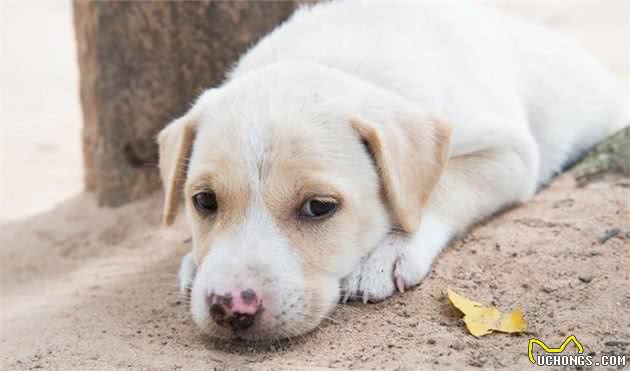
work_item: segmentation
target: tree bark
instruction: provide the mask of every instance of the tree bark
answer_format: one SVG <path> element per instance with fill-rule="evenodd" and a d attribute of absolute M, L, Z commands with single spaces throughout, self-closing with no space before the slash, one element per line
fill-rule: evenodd
<path fill-rule="evenodd" d="M 159 187 L 157 164 L 158 156 L 155 138 L 161 128 L 186 111 L 195 98 L 204 90 L 221 82 L 226 71 L 250 45 L 289 16 L 298 5 L 299 1 L 269 2 L 188 2 L 163 1 L 158 2 L 86 1 L 76 0 L 74 4 L 74 20 L 78 49 L 83 117 L 83 145 L 86 189 L 96 192 L 100 205 L 117 206 L 139 198 Z"/>

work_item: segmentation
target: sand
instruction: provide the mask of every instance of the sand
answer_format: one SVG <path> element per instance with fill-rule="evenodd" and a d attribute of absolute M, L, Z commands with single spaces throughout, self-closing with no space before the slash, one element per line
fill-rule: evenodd
<path fill-rule="evenodd" d="M 175 274 L 179 260 L 186 251 L 187 230 L 182 223 L 169 230 L 158 226 L 159 194 L 116 210 L 98 209 L 91 195 L 80 195 L 47 213 L 22 222 L 3 225 L 1 241 L 2 292 L 0 369 L 62 368 L 99 369 L 199 369 L 211 366 L 244 369 L 293 369 L 297 367 L 388 368 L 415 365 L 426 367 L 527 367 L 527 341 L 532 335 L 552 344 L 559 344 L 570 334 L 575 334 L 589 353 L 630 352 L 630 348 L 617 349 L 611 342 L 620 341 L 630 344 L 630 224 L 628 199 L 630 179 L 614 176 L 577 189 L 571 174 L 565 174 L 527 203 L 474 228 L 465 238 L 452 244 L 435 264 L 429 278 L 417 288 L 379 304 L 342 306 L 315 332 L 289 341 L 260 345 L 212 341 L 201 334 L 192 323 L 184 300 L 176 295 Z M 477 339 L 468 334 L 457 311 L 444 299 L 446 287 L 502 309 L 522 308 L 530 324 L 528 333 L 520 336 L 496 334 Z M 604 242 L 602 238 L 617 228 L 617 234 Z"/>
<path fill-rule="evenodd" d="M 211 340 L 199 332 L 191 321 L 185 301 L 177 295 L 175 275 L 180 258 L 186 253 L 189 234 L 181 218 L 173 229 L 159 226 L 160 194 L 149 195 L 145 200 L 116 209 L 99 209 L 91 194 L 79 194 L 36 216 L 4 222 L 0 227 L 0 369 L 213 369 L 282 369 L 341 368 L 374 369 L 439 368 L 502 368 L 521 369 L 531 367 L 526 355 L 529 337 L 536 337 L 551 345 L 559 345 L 569 334 L 575 334 L 589 354 L 630 354 L 630 179 L 612 175 L 578 188 L 570 173 L 561 176 L 528 203 L 504 212 L 472 229 L 466 237 L 451 244 L 435 263 L 429 278 L 418 287 L 378 304 L 341 306 L 314 332 L 294 339 L 262 345 Z M 577 36 L 628 84 L 630 7 L 627 3 L 562 3 L 530 5 L 517 2 L 502 6 Z M 446 286 L 484 303 L 505 309 L 522 308 L 529 323 L 528 333 L 520 335 L 491 334 L 478 340 L 467 333 L 459 314 L 444 297 Z M 23 185 L 39 178 L 31 171 L 46 164 L 23 160 L 28 166 L 13 166 Z M 16 192 L 17 197 L 26 197 L 24 192 Z M 6 151 L 18 151 L 16 145 Z"/>

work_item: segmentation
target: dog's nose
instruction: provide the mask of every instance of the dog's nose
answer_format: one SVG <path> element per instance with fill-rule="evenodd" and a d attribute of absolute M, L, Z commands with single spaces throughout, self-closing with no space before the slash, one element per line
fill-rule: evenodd
<path fill-rule="evenodd" d="M 224 327 L 228 327 L 234 330 L 243 330 L 252 326 L 263 309 L 262 302 L 254 290 L 250 289 L 245 290 L 230 292 L 222 294 L 211 293 L 208 299 L 209 309 L 211 318 L 219 325 Z"/>

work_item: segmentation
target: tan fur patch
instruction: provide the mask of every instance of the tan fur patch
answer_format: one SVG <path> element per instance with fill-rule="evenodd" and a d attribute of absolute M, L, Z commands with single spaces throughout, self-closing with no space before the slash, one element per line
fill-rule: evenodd
<path fill-rule="evenodd" d="M 189 157 L 196 130 L 197 121 L 189 117 L 185 116 L 172 123 L 160 132 L 158 139 L 160 156 L 159 157 L 159 164 L 162 180 L 164 187 L 164 204 L 162 220 L 164 224 L 171 225 L 176 217 L 178 205 L 186 175 L 187 161 Z"/>
<path fill-rule="evenodd" d="M 194 225 L 197 229 L 199 237 L 204 239 L 195 243 L 194 252 L 195 257 L 201 259 L 207 254 L 210 244 L 207 239 L 218 233 L 234 232 L 245 219 L 251 191 L 244 175 L 242 168 L 238 166 L 238 162 L 230 161 L 226 159 L 215 158 L 211 161 L 206 161 L 203 168 L 209 171 L 194 175 L 187 181 L 186 192 L 187 206 L 194 221 Z M 194 195 L 205 191 L 214 192 L 217 198 L 218 208 L 216 214 L 212 216 L 204 215 L 197 211 L 192 201 Z"/>

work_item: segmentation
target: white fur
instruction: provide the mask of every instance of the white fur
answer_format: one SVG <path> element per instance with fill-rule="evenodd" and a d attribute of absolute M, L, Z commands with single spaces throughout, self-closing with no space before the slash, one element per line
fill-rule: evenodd
<path fill-rule="evenodd" d="M 253 287 L 274 292 L 286 301 L 270 308 L 268 326 L 287 320 L 299 323 L 304 310 L 302 259 L 287 239 L 285 232 L 278 228 L 262 202 L 264 186 L 258 183 L 260 167 L 274 125 L 294 125 L 295 130 L 323 130 L 324 123 L 342 121 L 345 114 L 367 111 L 386 120 L 395 113 L 387 111 L 396 101 L 405 101 L 424 112 L 447 117 L 453 129 L 448 164 L 424 212 L 419 229 L 410 236 L 384 232 L 393 226 L 381 220 L 364 241 L 383 236 L 375 246 L 355 246 L 347 242 L 320 276 L 321 310 L 301 319 L 306 324 L 283 330 L 285 335 L 303 332 L 315 326 L 314 317 L 322 318 L 337 298 L 335 280 L 340 280 L 345 299 L 382 300 L 395 291 L 418 284 L 430 270 L 431 263 L 453 236 L 507 205 L 528 199 L 539 187 L 591 145 L 630 122 L 628 99 L 605 69 L 574 43 L 545 29 L 472 4 L 460 2 L 333 2 L 300 9 L 292 18 L 264 38 L 241 58 L 222 87 L 208 92 L 192 110 L 202 119 L 189 168 L 189 178 L 209 168 L 205 161 L 217 142 L 240 134 L 235 151 L 248 162 L 245 176 L 254 189 L 247 220 L 236 234 L 214 243 L 202 261 L 192 287 L 192 313 L 201 328 L 209 325 L 206 297 L 211 291 Z M 338 144 L 330 158 L 344 157 L 348 141 L 344 131 L 326 138 Z M 195 273 L 188 255 L 180 271 L 182 285 L 186 285 Z M 362 179 L 373 179 L 361 165 L 351 171 Z M 193 240 L 202 238 L 193 225 Z M 286 302 L 298 303 L 288 311 Z M 336 184 L 353 190 L 348 184 Z"/>
<path fill-rule="evenodd" d="M 196 274 L 196 265 L 193 258 L 192 253 L 188 253 L 183 257 L 181 262 L 180 267 L 178 274 L 178 280 L 180 292 L 181 295 L 188 295 L 188 293 L 192 288 L 194 278 Z"/>

